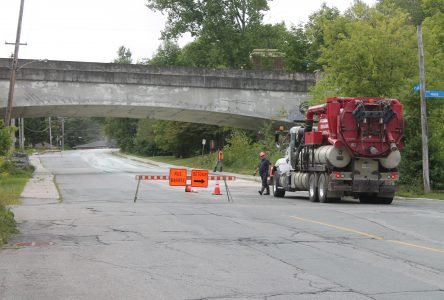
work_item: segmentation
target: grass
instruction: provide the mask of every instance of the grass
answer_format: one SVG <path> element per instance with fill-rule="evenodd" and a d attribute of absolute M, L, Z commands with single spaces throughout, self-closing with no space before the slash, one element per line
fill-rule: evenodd
<path fill-rule="evenodd" d="M 3 245 L 12 234 L 17 233 L 16 224 L 13 213 L 7 208 L 4 205 L 0 204 L 0 247 L 3 246 Z"/>
<path fill-rule="evenodd" d="M 19 197 L 32 174 L 32 170 L 23 171 L 11 170 L 9 166 L 8 168 L 0 170 L 0 247 L 4 244 L 11 235 L 17 232 L 16 225 L 13 214 L 7 206 L 12 205 L 19 204 Z M 0 164 L 3 164 L 3 158 L 0 158 Z"/>
<path fill-rule="evenodd" d="M 410 188 L 412 187 L 402 186 L 401 184 L 399 191 L 395 194 L 398 196 L 412 198 L 426 198 L 440 200 L 444 200 L 444 192 L 434 191 L 430 193 L 426 193 L 422 192 L 419 188 L 415 189 Z"/>
<path fill-rule="evenodd" d="M 17 174 L 13 175 L 5 173 L 0 173 L 0 204 L 5 205 L 12 205 L 19 204 L 19 197 L 23 190 L 25 185 L 30 178 L 30 174 L 27 173 L 23 174 Z"/>
<path fill-rule="evenodd" d="M 164 156 L 146 157 L 154 161 L 175 165 L 180 166 L 184 166 L 194 168 L 206 169 L 213 170 L 216 162 L 215 154 L 208 154 L 206 155 L 187 158 L 179 158 L 172 156 Z M 224 163 L 223 168 L 223 172 L 229 172 L 248 175 L 252 175 L 255 169 L 255 165 L 250 168 L 243 166 L 228 166 Z"/>

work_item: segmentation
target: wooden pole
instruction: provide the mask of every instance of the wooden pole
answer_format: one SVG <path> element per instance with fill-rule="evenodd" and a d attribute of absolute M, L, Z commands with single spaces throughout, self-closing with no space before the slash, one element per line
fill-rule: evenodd
<path fill-rule="evenodd" d="M 423 175 L 424 193 L 430 193 L 429 168 L 428 145 L 428 131 L 427 114 L 425 92 L 425 76 L 424 55 L 423 50 L 422 29 L 422 25 L 418 25 L 417 28 L 418 50 L 419 56 L 419 62 L 420 84 L 420 92 L 421 114 L 421 121 L 422 143 L 422 149 L 423 171 Z"/>
<path fill-rule="evenodd" d="M 18 57 L 20 42 L 21 30 L 24 5 L 24 0 L 21 1 L 18 24 L 15 45 L 15 49 L 11 69 L 10 80 L 9 91 L 8 95 L 7 108 L 5 112 L 5 126 L 11 126 L 12 106 L 13 98 L 14 94 L 14 90 L 16 78 L 16 74 L 18 62 Z"/>

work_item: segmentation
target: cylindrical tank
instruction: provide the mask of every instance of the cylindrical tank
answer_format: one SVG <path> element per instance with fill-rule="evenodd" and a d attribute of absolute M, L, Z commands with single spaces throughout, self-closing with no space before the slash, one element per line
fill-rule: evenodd
<path fill-rule="evenodd" d="M 345 148 L 341 147 L 337 148 L 331 145 L 327 145 L 319 147 L 315 150 L 314 157 L 315 163 L 324 164 L 329 163 L 335 167 L 340 168 L 346 167 L 351 161 L 351 156 Z"/>
<path fill-rule="evenodd" d="M 293 174 L 292 179 L 292 188 L 294 188 L 298 190 L 308 190 L 308 181 L 309 175 L 310 174 L 306 173 L 297 172 Z"/>
<path fill-rule="evenodd" d="M 387 169 L 391 169 L 396 168 L 399 164 L 401 160 L 401 155 L 399 150 L 397 150 L 390 152 L 390 153 L 387 157 L 383 158 L 380 158 L 380 162 L 383 167 Z"/>

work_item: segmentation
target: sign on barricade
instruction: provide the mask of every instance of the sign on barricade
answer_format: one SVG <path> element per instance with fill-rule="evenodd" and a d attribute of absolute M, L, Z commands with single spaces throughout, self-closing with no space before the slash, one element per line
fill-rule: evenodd
<path fill-rule="evenodd" d="M 171 186 L 186 186 L 187 176 L 187 169 L 178 169 L 172 168 L 170 169 L 169 184 Z"/>
<path fill-rule="evenodd" d="M 191 175 L 191 186 L 194 187 L 198 187 L 207 188 L 208 186 L 208 170 L 192 170 Z"/>
<path fill-rule="evenodd" d="M 191 176 L 187 176 L 187 169 L 181 168 L 171 168 L 169 172 L 169 176 L 165 175 L 136 175 L 135 178 L 138 182 L 134 199 L 134 202 L 136 202 L 140 185 L 140 181 L 145 180 L 151 181 L 154 180 L 168 180 L 170 186 L 187 186 L 187 180 L 191 180 L 191 186 L 196 187 L 207 188 L 210 180 L 218 181 L 222 180 L 224 181 L 228 199 L 228 202 L 232 202 L 233 200 L 232 196 L 227 184 L 227 181 L 232 181 L 236 179 L 235 176 L 209 176 L 209 170 L 201 170 L 195 169 L 191 170 Z"/>

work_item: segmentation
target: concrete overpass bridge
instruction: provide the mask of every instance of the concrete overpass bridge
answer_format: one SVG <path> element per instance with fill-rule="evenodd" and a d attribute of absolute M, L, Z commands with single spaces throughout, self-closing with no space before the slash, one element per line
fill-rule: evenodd
<path fill-rule="evenodd" d="M 277 124 L 287 124 L 295 120 L 304 119 L 300 109 L 301 104 L 308 100 L 308 88 L 315 83 L 315 75 L 306 73 L 287 73 L 275 72 L 150 66 L 142 65 L 125 65 L 106 63 L 55 61 L 44 62 L 20 59 L 13 105 L 13 118 L 50 117 L 118 117 L 162 119 L 219 125 L 250 129 L 256 129 L 266 120 L 272 119 Z M 0 58 L 0 114 L 4 116 L 8 93 L 11 59 Z"/>

